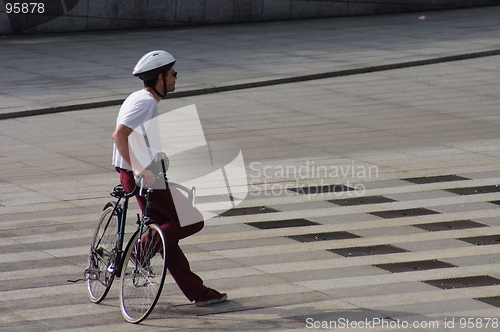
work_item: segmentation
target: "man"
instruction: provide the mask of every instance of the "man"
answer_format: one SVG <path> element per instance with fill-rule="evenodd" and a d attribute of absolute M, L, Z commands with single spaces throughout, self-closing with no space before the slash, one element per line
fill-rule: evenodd
<path fill-rule="evenodd" d="M 169 52 L 159 50 L 147 53 L 139 60 L 133 71 L 133 75 L 142 79 L 144 83 L 144 89 L 132 93 L 123 103 L 119 112 L 116 129 L 112 136 L 114 142 L 113 163 L 120 173 L 120 180 L 123 187 L 127 192 L 132 192 L 136 186 L 134 176 L 142 176 L 146 187 L 152 186 L 156 180 L 155 176 L 150 170 L 130 166 L 135 164 L 134 157 L 129 148 L 129 137 L 135 128 L 158 116 L 157 105 L 169 92 L 174 91 L 177 75 L 173 67 L 176 60 Z M 179 240 L 200 231 L 204 225 L 203 217 L 197 209 L 191 208 L 190 214 L 197 222 L 184 227 L 180 226 L 179 219 L 175 208 L 174 201 L 185 199 L 174 187 L 161 190 L 153 190 L 153 206 L 151 212 L 151 217 L 164 231 L 168 245 L 168 270 L 186 297 L 191 301 L 195 301 L 197 307 L 227 300 L 227 294 L 218 292 L 203 285 L 202 279 L 191 271 L 188 261 L 178 244 Z M 137 193 L 136 198 L 141 209 L 145 213 L 145 199 Z"/>

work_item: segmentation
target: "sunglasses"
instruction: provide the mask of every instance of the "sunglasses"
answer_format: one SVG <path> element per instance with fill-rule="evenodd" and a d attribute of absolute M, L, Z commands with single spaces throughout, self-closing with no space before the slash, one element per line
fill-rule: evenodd
<path fill-rule="evenodd" d="M 177 71 L 173 71 L 172 73 L 173 77 L 177 77 Z"/>

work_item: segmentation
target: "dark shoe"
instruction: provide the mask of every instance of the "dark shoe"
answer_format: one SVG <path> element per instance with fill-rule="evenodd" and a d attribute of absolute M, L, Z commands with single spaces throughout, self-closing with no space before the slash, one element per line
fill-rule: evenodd
<path fill-rule="evenodd" d="M 198 306 L 206 306 L 215 303 L 223 302 L 227 300 L 228 296 L 226 293 L 222 293 L 222 294 L 217 291 L 210 288 L 208 288 L 206 292 L 198 298 L 195 301 L 195 305 Z"/>

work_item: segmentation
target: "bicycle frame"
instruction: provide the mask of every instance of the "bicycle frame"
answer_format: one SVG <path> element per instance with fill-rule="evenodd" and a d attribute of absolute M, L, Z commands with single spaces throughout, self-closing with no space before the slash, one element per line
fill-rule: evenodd
<path fill-rule="evenodd" d="M 125 228 L 127 217 L 129 199 L 139 193 L 142 197 L 145 186 L 143 177 L 141 181 L 140 187 L 136 186 L 133 192 L 129 193 L 125 192 L 121 185 L 116 186 L 110 195 L 118 199 L 116 202 L 110 202 L 105 206 L 103 211 L 113 205 L 113 210 L 106 223 L 103 233 L 105 233 L 110 223 L 112 218 L 116 215 L 118 222 L 118 240 L 116 244 L 114 266 L 107 266 L 108 271 L 120 279 L 123 263 L 125 232 Z M 196 187 L 189 189 L 177 183 L 169 182 L 166 176 L 166 172 L 168 167 L 168 158 L 163 154 L 160 155 L 161 167 L 163 172 L 161 176 L 165 182 L 166 187 L 170 186 L 178 188 L 184 191 L 188 194 L 188 202 L 181 210 L 189 206 L 194 207 L 195 203 Z M 143 227 L 153 222 L 150 218 L 150 214 L 152 206 L 152 199 L 153 189 L 148 187 L 146 194 L 146 207 L 141 219 L 139 213 L 137 222 L 138 228 L 142 234 Z M 95 248 L 98 248 L 102 239 L 101 237 Z M 99 259 L 100 255 L 94 252 L 93 255 Z M 121 203 L 123 199 L 123 207 Z M 89 272 L 87 268 L 86 273 Z M 165 164 L 166 159 L 167 165 Z"/>
<path fill-rule="evenodd" d="M 187 193 L 188 201 L 181 206 L 176 206 L 178 211 L 195 206 L 196 187 L 189 189 L 179 184 L 170 182 L 166 176 L 168 165 L 168 159 L 164 153 L 160 153 L 155 156 L 151 166 L 156 179 L 154 184 L 146 188 L 144 177 L 136 178 L 136 186 L 132 192 L 127 193 L 121 185 L 117 185 L 110 194 L 115 200 L 109 201 L 104 207 L 93 235 L 88 267 L 84 270 L 84 276 L 87 281 L 90 300 L 95 303 L 100 303 L 107 295 L 115 278 L 120 278 L 121 286 L 120 298 L 122 313 L 128 322 L 137 323 L 146 318 L 154 308 L 161 292 L 167 269 L 168 246 L 165 235 L 161 227 L 150 217 L 153 207 L 152 201 L 154 188 L 169 190 L 169 187 L 174 187 Z M 145 199 L 145 206 L 142 216 L 137 213 L 137 229 L 126 244 L 125 231 L 130 198 L 139 195 Z M 142 296 L 144 303 L 136 303 L 136 296 Z M 154 260 L 153 258 L 158 250 L 162 251 L 160 260 L 158 255 Z M 159 181 L 165 182 L 166 188 L 160 185 Z M 161 160 L 161 171 L 157 168 Z M 150 286 L 150 290 L 141 288 Z"/>

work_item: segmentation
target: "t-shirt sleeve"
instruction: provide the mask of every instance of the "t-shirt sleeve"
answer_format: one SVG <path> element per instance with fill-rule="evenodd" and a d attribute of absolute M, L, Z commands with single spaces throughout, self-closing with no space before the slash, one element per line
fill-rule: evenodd
<path fill-rule="evenodd" d="M 149 120 L 150 114 L 146 110 L 150 109 L 149 100 L 140 100 L 142 101 L 135 102 L 126 114 L 118 120 L 118 124 L 121 124 L 132 129 L 134 129 Z"/>

